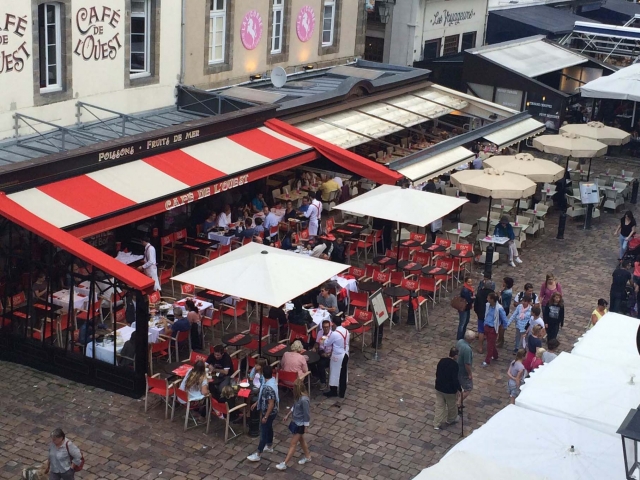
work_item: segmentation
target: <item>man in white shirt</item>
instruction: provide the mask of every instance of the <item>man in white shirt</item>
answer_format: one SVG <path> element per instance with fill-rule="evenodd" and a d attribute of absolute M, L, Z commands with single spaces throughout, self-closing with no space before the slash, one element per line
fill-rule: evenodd
<path fill-rule="evenodd" d="M 318 235 L 319 222 L 321 221 L 322 204 L 321 200 L 321 191 L 316 192 L 316 197 L 310 204 L 308 208 L 304 213 L 305 217 L 309 218 L 309 237 Z"/>
<path fill-rule="evenodd" d="M 230 224 L 232 223 L 231 216 L 231 206 L 228 204 L 226 204 L 223 212 L 221 212 L 218 218 L 218 226 L 225 229 L 229 228 Z"/>
<path fill-rule="evenodd" d="M 154 246 L 150 244 L 150 239 L 147 237 L 145 237 L 142 242 L 143 246 L 145 247 L 144 254 L 144 264 L 138 267 L 138 270 L 143 271 L 145 275 L 149 276 L 155 282 L 154 289 L 156 292 L 161 290 L 157 272 L 156 251 Z"/>
<path fill-rule="evenodd" d="M 330 367 L 329 384 L 330 390 L 323 394 L 328 397 L 337 397 L 344 398 L 346 392 L 347 380 L 347 373 L 349 354 L 350 333 L 345 328 L 341 326 L 342 318 L 334 316 L 332 320 L 335 327 L 332 335 L 325 340 L 324 349 L 331 348 L 332 352 L 330 362 Z"/>

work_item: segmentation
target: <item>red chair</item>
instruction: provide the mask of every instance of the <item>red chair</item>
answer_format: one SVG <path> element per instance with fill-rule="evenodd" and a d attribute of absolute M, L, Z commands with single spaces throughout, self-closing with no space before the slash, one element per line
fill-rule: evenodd
<path fill-rule="evenodd" d="M 175 235 L 173 232 L 172 234 L 161 237 L 160 241 L 161 249 L 161 254 L 160 259 L 163 261 L 169 262 L 173 265 L 175 265 L 176 255 L 176 250 L 174 247 L 175 239 Z"/>
<path fill-rule="evenodd" d="M 438 257 L 445 257 L 448 255 L 451 248 L 452 242 L 451 240 L 438 237 L 436 240 L 435 244 L 438 245 L 445 247 L 446 250 L 441 252 L 433 252 L 433 257 L 437 258 Z"/>
<path fill-rule="evenodd" d="M 417 252 L 413 254 L 413 261 L 417 263 L 418 263 L 424 267 L 430 265 L 431 261 L 431 255 L 425 252 Z"/>
<path fill-rule="evenodd" d="M 223 325 L 221 319 L 218 309 L 213 309 L 211 317 L 203 316 L 201 320 L 201 324 L 203 329 L 203 337 L 207 336 L 206 335 L 206 329 L 210 329 L 211 333 L 211 342 L 213 343 L 215 336 L 215 331 L 214 327 L 219 324 Z M 221 328 L 221 337 L 224 333 L 224 330 Z"/>
<path fill-rule="evenodd" d="M 243 415 L 243 430 L 238 433 L 235 432 L 230 424 L 230 417 L 233 412 L 247 408 L 246 402 L 235 406 L 234 408 L 230 409 L 227 403 L 223 402 L 219 402 L 214 398 L 210 396 L 210 408 L 207 414 L 207 422 L 206 433 L 209 434 L 210 420 L 212 415 L 225 422 L 225 432 L 224 441 L 226 444 L 228 440 L 231 440 L 243 434 L 246 429 L 246 415 Z M 234 435 L 229 439 L 229 429 Z"/>
<path fill-rule="evenodd" d="M 225 303 L 220 304 L 220 314 L 222 315 L 233 316 L 234 320 L 235 330 L 238 330 L 237 324 L 237 320 L 238 316 L 245 315 L 248 322 L 248 301 L 245 299 L 236 299 L 233 305 L 223 304 Z"/>
<path fill-rule="evenodd" d="M 187 229 L 185 228 L 176 232 L 175 233 L 175 241 L 183 241 L 187 239 Z"/>
<path fill-rule="evenodd" d="M 358 258 L 360 256 L 360 252 L 364 250 L 365 258 L 365 264 L 368 260 L 367 253 L 369 250 L 373 256 L 374 252 L 375 238 L 375 233 L 371 232 L 373 233 L 367 234 L 361 234 L 360 238 L 357 242 L 356 246 Z"/>
<path fill-rule="evenodd" d="M 152 305 L 154 305 L 161 301 L 161 294 L 159 291 L 155 291 L 148 295 L 149 304 Z"/>
<path fill-rule="evenodd" d="M 101 310 L 102 299 L 98 299 L 92 306 L 93 318 L 98 319 L 99 317 L 101 323 L 104 321 L 102 317 L 102 308 Z M 89 311 L 85 310 L 80 310 L 76 315 L 76 320 L 81 320 L 85 321 L 89 320 Z"/>
<path fill-rule="evenodd" d="M 410 232 L 409 239 L 413 241 L 417 241 L 421 243 L 421 244 L 425 242 L 426 240 L 426 234 L 422 233 Z M 412 247 L 415 248 L 421 248 L 419 247 Z"/>
<path fill-rule="evenodd" d="M 437 275 L 433 276 L 438 280 L 441 280 L 445 282 L 444 288 L 448 293 L 447 285 L 450 279 L 451 281 L 451 285 L 453 290 L 453 285 L 455 266 L 455 262 L 453 258 L 440 258 L 435 261 L 435 266 L 445 269 L 447 273 L 443 275 Z"/>
<path fill-rule="evenodd" d="M 382 270 L 380 266 L 376 265 L 365 265 L 366 276 L 363 280 L 371 280 L 377 271 L 378 272 L 382 272 Z"/>
<path fill-rule="evenodd" d="M 184 341 L 188 343 L 189 354 L 192 352 L 191 343 L 191 339 L 190 330 L 178 332 L 176 336 L 171 338 L 171 342 L 173 345 L 175 351 L 175 355 L 176 361 L 180 361 L 179 354 L 179 348 L 180 344 L 184 344 Z"/>
<path fill-rule="evenodd" d="M 165 405 L 165 419 L 167 419 L 169 409 L 171 409 L 173 414 L 173 406 L 169 400 L 175 396 L 175 391 L 177 386 L 181 381 L 179 380 L 171 384 L 165 379 L 158 378 L 160 374 L 158 374 L 151 376 L 145 374 L 146 381 L 145 402 L 145 412 L 147 412 L 149 396 L 153 395 L 161 398 Z"/>
<path fill-rule="evenodd" d="M 463 271 L 470 272 L 470 268 L 469 268 L 473 261 L 473 256 L 468 258 L 457 258 L 457 267 L 456 271 L 460 273 Z M 469 243 L 455 243 L 455 249 L 466 252 L 473 252 L 473 245 Z"/>
<path fill-rule="evenodd" d="M 55 335 L 54 326 L 50 319 L 46 319 L 39 328 L 28 327 L 28 330 L 31 334 L 31 338 L 38 341 L 47 340 Z"/>
<path fill-rule="evenodd" d="M 60 316 L 57 323 L 57 343 L 60 348 L 66 348 L 63 339 L 63 331 L 65 334 L 70 330 L 69 317 L 69 313 L 61 315 Z"/>
<path fill-rule="evenodd" d="M 365 346 L 365 334 L 371 331 L 372 327 L 373 319 L 373 312 L 355 309 L 353 317 L 356 321 L 362 325 L 358 328 L 350 331 L 352 337 L 352 341 L 359 336 L 360 336 L 362 340 L 361 349 L 363 350 Z"/>
<path fill-rule="evenodd" d="M 192 351 L 189 358 L 185 360 L 183 360 L 183 363 L 187 363 L 193 366 L 194 366 L 197 361 L 201 360 L 206 363 L 208 356 L 204 354 Z"/>
<path fill-rule="evenodd" d="M 219 245 L 216 251 L 217 253 L 217 257 L 219 257 L 230 252 L 231 250 L 231 245 Z"/>
<path fill-rule="evenodd" d="M 194 267 L 202 265 L 209 262 L 209 261 L 213 260 L 219 256 L 218 251 L 216 250 L 211 249 L 207 249 L 206 254 L 207 255 L 194 255 Z"/>
<path fill-rule="evenodd" d="M 308 389 L 310 392 L 310 371 L 308 371 L 301 376 L 296 372 L 289 372 L 278 368 L 276 374 L 277 382 L 279 387 L 282 387 L 293 391 L 294 382 L 299 378 L 304 381 L 306 378 L 308 382 Z"/>
<path fill-rule="evenodd" d="M 18 308 L 26 304 L 26 297 L 24 292 L 18 292 L 20 293 L 14 295 L 10 298 L 10 302 L 11 310 Z"/>
<path fill-rule="evenodd" d="M 396 286 L 400 286 L 405 278 L 404 273 L 401 271 L 393 271 L 391 272 L 390 273 L 390 281 L 391 285 Z"/>
<path fill-rule="evenodd" d="M 299 237 L 299 241 L 301 242 L 305 242 L 309 240 L 309 232 L 308 228 L 301 231 L 300 232 Z"/>
<path fill-rule="evenodd" d="M 384 255 L 390 258 L 397 258 L 397 252 L 396 250 L 392 250 L 387 248 Z"/>
<path fill-rule="evenodd" d="M 249 330 L 244 331 L 241 333 L 247 334 L 247 333 L 257 338 L 259 336 L 261 340 L 265 340 L 269 338 L 269 326 L 264 324 L 263 320 L 262 330 L 260 335 L 260 327 L 259 323 L 251 322 Z"/>
<path fill-rule="evenodd" d="M 391 279 L 391 275 L 389 273 L 379 272 L 374 272 L 374 274 L 372 277 L 372 281 L 378 282 L 382 284 L 384 288 L 387 284 L 389 284 Z"/>
<path fill-rule="evenodd" d="M 263 327 L 267 328 L 268 335 L 273 335 L 274 333 L 277 335 L 277 339 L 279 339 L 280 333 L 280 325 L 278 320 L 277 319 L 273 319 L 266 316 L 263 316 Z"/>
<path fill-rule="evenodd" d="M 175 393 L 173 399 L 171 421 L 173 421 L 176 407 L 181 405 L 185 406 L 185 412 L 184 431 L 186 432 L 188 429 L 203 425 L 205 422 L 199 423 L 193 413 L 199 410 L 201 406 L 200 401 L 192 402 L 189 398 L 189 394 L 178 387 L 174 391 Z M 190 427 L 188 426 L 190 420 L 195 424 Z M 176 406 L 176 400 L 178 400 L 178 404 Z"/>
<path fill-rule="evenodd" d="M 374 255 L 378 255 L 377 246 L 382 243 L 382 230 L 374 230 Z"/>
<path fill-rule="evenodd" d="M 366 277 L 366 269 L 358 267 L 352 266 L 350 268 L 349 266 L 348 274 L 351 275 L 356 278 L 356 280 L 360 281 L 362 279 Z"/>
<path fill-rule="evenodd" d="M 159 282 L 161 286 L 165 285 L 170 282 L 171 282 L 172 288 L 172 295 L 175 295 L 174 282 L 170 279 L 174 276 L 173 273 L 174 268 L 175 267 L 171 266 L 168 268 L 160 269 L 159 274 Z"/>
<path fill-rule="evenodd" d="M 419 281 L 419 290 L 422 292 L 426 292 L 428 298 L 430 293 L 434 308 L 436 301 L 436 294 L 438 297 L 438 301 L 440 298 L 440 290 L 441 280 L 436 279 L 432 277 L 421 277 Z"/>
<path fill-rule="evenodd" d="M 358 308 L 368 310 L 369 304 L 369 298 L 367 292 L 349 292 L 349 306 L 358 309 Z"/>
<path fill-rule="evenodd" d="M 183 284 L 185 283 L 181 284 L 181 294 L 184 296 L 194 296 L 195 294 L 195 286 L 191 284 Z"/>
<path fill-rule="evenodd" d="M 309 334 L 310 332 L 305 325 L 299 325 L 288 323 L 288 329 L 289 331 L 288 336 L 288 340 L 291 345 L 295 340 L 299 339 L 306 343 L 310 342 L 309 341 Z M 311 327 L 312 330 L 316 328 Z"/>
<path fill-rule="evenodd" d="M 158 342 L 149 344 L 149 368 L 152 375 L 153 375 L 153 361 L 158 360 L 162 358 L 166 358 L 167 363 L 171 363 L 172 358 L 171 351 L 171 343 L 172 339 L 164 336 L 160 336 L 160 340 Z"/>
<path fill-rule="evenodd" d="M 331 217 L 327 219 L 325 223 L 325 231 L 327 232 L 331 232 L 335 227 L 335 219 Z"/>
<path fill-rule="evenodd" d="M 344 240 L 345 248 L 346 261 L 348 264 L 351 262 L 351 258 L 355 255 L 357 256 L 357 242 L 352 241 L 348 240 Z"/>

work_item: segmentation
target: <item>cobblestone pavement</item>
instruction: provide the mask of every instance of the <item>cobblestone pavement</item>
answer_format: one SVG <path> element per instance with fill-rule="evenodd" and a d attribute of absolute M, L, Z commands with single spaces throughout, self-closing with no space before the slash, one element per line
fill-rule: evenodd
<path fill-rule="evenodd" d="M 296 461 L 285 473 L 274 468 L 285 457 L 289 439 L 287 427 L 280 421 L 276 428 L 275 453 L 265 455 L 259 464 L 248 463 L 244 458 L 256 448 L 257 440 L 244 435 L 224 445 L 219 424 L 208 436 L 201 427 L 183 434 L 181 422 L 164 421 L 162 408 L 157 406 L 144 413 L 144 400 L 135 400 L 77 384 L 21 366 L 0 362 L 0 375 L 5 386 L 0 393 L 0 478 L 17 479 L 22 468 L 42 460 L 47 448 L 48 434 L 54 427 L 62 427 L 84 450 L 86 469 L 77 477 L 85 479 L 150 479 L 155 478 L 189 479 L 284 478 L 309 479 L 333 478 L 346 479 L 409 479 L 436 461 L 460 439 L 460 424 L 436 432 L 432 425 L 435 365 L 455 342 L 457 315 L 450 307 L 448 298 L 430 312 L 429 325 L 419 333 L 404 324 L 387 332 L 378 362 L 367 359 L 358 349 L 352 348 L 347 398 L 338 402 L 326 399 L 314 391 L 312 397 L 312 425 L 306 434 L 312 453 L 313 461 L 301 467 Z M 610 274 L 616 263 L 617 240 L 612 233 L 621 214 L 603 214 L 590 231 L 583 231 L 569 218 L 564 241 L 555 240 L 558 216 L 554 212 L 546 222 L 546 232 L 527 244 L 521 253 L 524 264 L 513 269 L 501 261 L 494 270 L 494 278 L 499 281 L 505 274 L 514 277 L 518 292 L 525 281 L 531 281 L 538 290 L 547 272 L 554 272 L 565 292 L 566 323 L 559 336 L 562 350 L 570 350 L 577 337 L 582 334 L 597 297 L 608 297 Z M 479 367 L 482 359 L 476 354 L 474 370 L 475 387 L 466 404 L 464 431 L 466 436 L 507 404 L 505 372 L 512 355 L 513 331 L 510 327 L 499 361 L 484 369 Z M 462 220 L 472 223 L 486 212 L 487 204 L 485 199 L 480 204 L 465 206 Z M 638 171 L 639 164 L 617 160 L 597 164 L 596 171 L 608 167 Z M 281 410 L 292 402 L 289 394 L 283 400 Z M 480 279 L 480 268 L 474 267 L 474 276 Z"/>

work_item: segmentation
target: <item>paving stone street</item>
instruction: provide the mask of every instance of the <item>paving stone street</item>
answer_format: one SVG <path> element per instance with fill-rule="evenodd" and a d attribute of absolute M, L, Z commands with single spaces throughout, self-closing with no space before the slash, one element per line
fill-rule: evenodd
<path fill-rule="evenodd" d="M 344 400 L 325 399 L 316 388 L 312 393 L 312 424 L 306 437 L 312 451 L 312 461 L 302 466 L 297 463 L 302 452 L 297 453 L 287 472 L 276 471 L 275 465 L 284 459 L 291 437 L 280 413 L 277 423 L 274 453 L 265 453 L 261 462 L 252 464 L 244 459 L 257 448 L 257 439 L 245 435 L 224 444 L 222 422 L 215 422 L 213 432 L 205 435 L 203 426 L 183 433 L 181 421 L 164 420 L 164 410 L 155 400 L 148 412 L 144 413 L 144 399 L 137 400 L 88 387 L 15 364 L 0 362 L 0 376 L 3 382 L 0 399 L 0 479 L 20 479 L 21 469 L 46 459 L 50 430 L 60 426 L 83 451 L 87 465 L 76 479 L 266 479 L 275 478 L 308 479 L 411 479 L 422 469 L 437 462 L 450 447 L 460 440 L 460 424 L 435 432 L 433 424 L 435 366 L 454 344 L 458 314 L 449 306 L 450 295 L 429 312 L 429 324 L 419 332 L 404 324 L 386 331 L 379 361 L 370 360 L 373 352 L 352 347 L 347 395 Z M 553 211 L 546 220 L 546 230 L 520 250 L 524 263 L 513 269 L 502 259 L 494 268 L 494 279 L 500 287 L 502 277 L 509 275 L 515 279 L 514 295 L 527 282 L 532 282 L 537 293 L 547 273 L 554 273 L 565 294 L 565 326 L 560 332 L 561 350 L 570 350 L 577 337 L 582 334 L 598 297 L 608 298 L 611 274 L 616 264 L 618 240 L 613 234 L 623 210 L 615 214 L 605 213 L 593 222 L 593 230 L 585 231 L 578 227 L 582 222 L 568 219 L 564 240 L 556 240 L 558 213 Z M 512 357 L 513 330 L 510 326 L 499 360 L 483 370 L 481 355 L 474 355 L 474 390 L 466 402 L 463 434 L 468 435 L 508 403 L 505 372 Z M 640 174 L 640 162 L 624 159 L 594 160 L 594 171 L 628 169 Z M 461 220 L 471 224 L 486 213 L 487 202 L 484 198 L 478 205 L 465 205 Z M 281 401 L 282 413 L 293 402 L 289 393 Z M 481 279 L 481 266 L 473 266 L 474 284 Z M 475 314 L 469 324 L 475 329 Z"/>

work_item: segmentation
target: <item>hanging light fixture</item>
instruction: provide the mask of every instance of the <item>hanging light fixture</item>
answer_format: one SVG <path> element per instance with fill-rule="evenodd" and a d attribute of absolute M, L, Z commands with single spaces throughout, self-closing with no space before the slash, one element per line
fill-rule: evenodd
<path fill-rule="evenodd" d="M 638 478 L 637 474 L 640 472 L 639 446 L 640 440 L 640 411 L 636 409 L 631 409 L 623 422 L 617 432 L 622 438 L 623 453 L 625 466 L 625 478 L 629 480 L 634 480 Z M 629 383 L 633 385 L 633 375 Z"/>
<path fill-rule="evenodd" d="M 381 23 L 386 24 L 389 22 L 391 15 L 392 10 L 397 0 L 385 0 L 379 4 L 378 10 L 380 18 Z"/>

